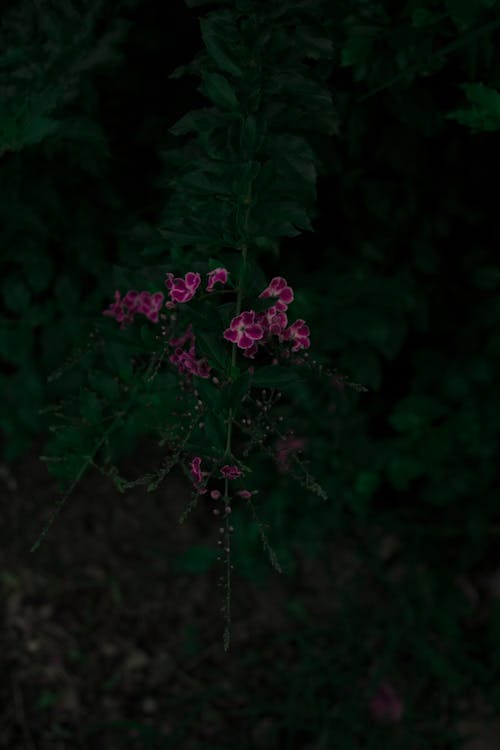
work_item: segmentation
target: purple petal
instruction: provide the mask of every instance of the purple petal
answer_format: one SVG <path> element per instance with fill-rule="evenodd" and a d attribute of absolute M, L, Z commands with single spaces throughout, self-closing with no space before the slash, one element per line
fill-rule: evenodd
<path fill-rule="evenodd" d="M 245 329 L 245 334 L 252 339 L 256 340 L 263 338 L 263 331 L 261 325 L 255 324 L 250 326 Z"/>
<path fill-rule="evenodd" d="M 237 342 L 239 347 L 245 349 L 246 349 L 251 347 L 253 343 L 253 339 L 247 336 L 245 332 L 242 332 L 238 342 Z"/>

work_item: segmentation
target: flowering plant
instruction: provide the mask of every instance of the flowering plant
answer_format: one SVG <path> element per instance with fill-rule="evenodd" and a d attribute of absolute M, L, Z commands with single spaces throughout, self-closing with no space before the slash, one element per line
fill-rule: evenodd
<path fill-rule="evenodd" d="M 241 310 L 245 297 L 241 281 L 233 290 L 225 288 L 231 280 L 231 273 L 226 267 L 218 266 L 206 273 L 206 284 L 202 289 L 200 272 L 188 272 L 180 278 L 167 271 L 164 282 L 168 293 L 130 290 L 123 295 L 116 289 L 114 300 L 101 314 L 116 320 L 124 333 L 133 326 L 137 316 L 142 315 L 161 330 L 150 342 L 153 350 L 144 380 L 149 384 L 166 376 L 178 392 L 175 400 L 187 404 L 183 412 L 172 411 L 171 416 L 177 418 L 178 430 L 163 423 L 164 439 L 175 452 L 159 472 L 133 481 L 126 480 L 116 471 L 107 471 L 92 459 L 91 463 L 102 471 L 111 475 L 120 490 L 147 481 L 149 492 L 157 488 L 173 465 L 179 463 L 192 485 L 191 501 L 179 520 L 182 524 L 202 496 L 212 504 L 212 513 L 225 519 L 219 544 L 223 549 L 226 571 L 225 583 L 226 647 L 229 643 L 231 563 L 231 535 L 235 531 L 230 519 L 233 503 L 245 500 L 251 508 L 265 549 L 274 568 L 281 573 L 281 568 L 252 501 L 259 490 L 249 484 L 251 469 L 242 459 L 257 445 L 272 456 L 281 473 L 290 472 L 292 463 L 302 472 L 294 475 L 308 489 L 327 500 L 327 494 L 310 474 L 295 453 L 304 447 L 304 439 L 283 435 L 271 418 L 271 408 L 283 397 L 283 392 L 305 377 L 305 372 L 328 373 L 334 378 L 334 373 L 315 361 L 309 363 L 310 330 L 303 318 L 290 323 L 287 316 L 295 295 L 284 277 L 274 277 L 249 304 L 249 309 Z M 227 305 L 213 306 L 214 299 L 225 292 L 236 293 L 236 304 L 231 313 Z M 238 454 L 234 449 L 235 426 L 247 440 Z M 265 441 L 274 434 L 278 439 L 274 451 Z M 39 544 L 55 517 L 54 513 L 35 546 Z M 220 414 L 224 415 L 225 435 L 219 423 Z M 244 247 L 243 264 L 247 260 Z M 201 320 L 208 329 L 203 331 Z"/>
<path fill-rule="evenodd" d="M 256 259 L 261 253 L 279 254 L 278 239 L 299 235 L 299 228 L 310 230 L 315 201 L 316 157 L 303 132 L 313 122 L 315 131 L 332 135 L 336 129 L 332 102 L 320 79 L 302 61 L 303 56 L 313 60 L 331 56 L 330 44 L 315 31 L 316 11 L 305 6 L 297 9 L 259 7 L 242 0 L 235 17 L 215 11 L 201 22 L 209 57 L 192 68 L 202 76 L 202 92 L 215 107 L 186 115 L 169 130 L 176 136 L 198 129 L 198 142 L 163 154 L 176 172 L 170 183 L 174 193 L 163 215 L 161 229 L 150 234 L 141 262 L 116 286 L 129 288 L 124 294 L 117 288 L 114 300 L 102 314 L 120 323 L 119 336 L 108 325 L 96 339 L 116 376 L 88 367 L 88 383 L 76 399 L 76 418 L 55 429 L 57 457 L 50 457 L 52 474 L 70 483 L 33 548 L 37 548 L 71 491 L 90 465 L 112 478 L 119 490 L 145 483 L 149 492 L 157 488 L 175 464 L 181 467 L 192 486 L 192 499 L 180 519 L 182 523 L 201 498 L 213 504 L 213 513 L 226 519 L 219 545 L 223 547 L 225 566 L 225 648 L 229 646 L 231 573 L 232 504 L 245 499 L 259 528 L 260 537 L 274 569 L 282 571 L 252 501 L 258 491 L 250 480 L 251 468 L 243 460 L 256 447 L 270 455 L 282 472 L 300 468 L 293 477 L 324 500 L 328 495 L 291 450 L 283 462 L 283 445 L 294 437 L 282 434 L 270 412 L 287 390 L 293 397 L 295 386 L 311 374 L 335 374 L 316 362 L 309 363 L 310 329 L 303 317 L 289 323 L 288 315 L 295 293 L 283 276 L 275 276 L 268 282 Z M 110 437 L 120 438 L 130 453 L 141 431 L 160 433 L 160 446 L 167 444 L 168 454 L 157 472 L 131 481 L 122 477 L 114 464 Z M 152 274 L 151 256 L 165 254 L 165 239 L 171 245 L 162 288 L 160 272 Z M 291 44 L 288 56 L 283 54 L 284 26 L 301 37 Z M 149 271 L 148 289 L 138 290 L 140 276 Z M 267 443 L 274 435 L 281 443 L 278 453 Z M 293 94 L 294 103 L 284 119 L 281 113 Z M 137 338 L 136 316 L 146 317 Z M 311 29 L 303 36 L 299 31 L 311 20 Z M 189 70 L 183 66 L 171 75 L 175 78 Z"/>

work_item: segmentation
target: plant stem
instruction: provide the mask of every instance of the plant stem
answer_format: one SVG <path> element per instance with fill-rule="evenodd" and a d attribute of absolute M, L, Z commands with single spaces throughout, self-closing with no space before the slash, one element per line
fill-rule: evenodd
<path fill-rule="evenodd" d="M 243 280 L 246 266 L 247 250 L 248 249 L 245 242 L 242 246 L 242 264 L 241 275 L 239 281 L 237 293 L 236 308 L 235 316 L 240 315 L 243 296 Z M 231 446 L 233 419 L 233 412 L 231 407 L 228 414 L 227 438 L 224 458 L 231 455 Z M 237 347 L 236 343 L 232 343 L 231 362 L 231 372 L 232 372 L 236 364 Z M 246 213 L 245 224 L 247 223 L 249 212 L 249 206 Z M 227 484 L 226 486 L 225 495 L 227 495 Z M 230 375 L 230 379 L 232 379 L 231 373 Z"/>
<path fill-rule="evenodd" d="M 230 645 L 231 631 L 231 546 L 230 513 L 229 481 L 226 476 L 224 488 L 225 517 L 224 522 L 225 558 L 226 570 L 224 611 L 225 617 L 225 626 L 223 638 L 224 650 L 228 651 Z M 241 243 L 242 259 L 240 277 L 238 281 L 235 318 L 241 313 L 248 247 L 246 241 Z M 233 410 L 231 406 L 228 411 L 226 446 L 223 459 L 231 456 L 231 449 L 233 418 Z M 246 207 L 244 224 L 245 238 L 251 204 L 251 187 L 247 196 L 243 197 Z M 233 342 L 231 356 L 231 368 L 228 381 L 232 382 L 234 369 L 236 365 L 237 345 Z"/>

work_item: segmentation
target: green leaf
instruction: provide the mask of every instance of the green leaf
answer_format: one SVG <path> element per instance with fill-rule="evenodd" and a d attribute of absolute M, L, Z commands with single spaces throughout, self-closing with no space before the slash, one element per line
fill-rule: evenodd
<path fill-rule="evenodd" d="M 206 415 L 204 419 L 205 425 L 205 429 L 204 431 L 207 439 L 210 445 L 214 445 L 219 450 L 223 450 L 225 446 L 226 436 L 224 426 L 221 422 L 220 411 L 219 414 L 210 413 Z"/>
<path fill-rule="evenodd" d="M 211 176 L 200 170 L 192 169 L 181 175 L 177 175 L 171 180 L 170 185 L 173 189 L 182 189 L 203 195 L 211 194 L 221 196 L 231 196 L 232 192 L 224 179 L 218 180 Z"/>
<path fill-rule="evenodd" d="M 267 121 L 261 116 L 252 114 L 248 114 L 241 122 L 240 141 L 240 149 L 250 157 L 258 152 L 262 145 L 266 136 L 267 128 Z"/>
<path fill-rule="evenodd" d="M 215 107 L 210 108 L 200 108 L 187 113 L 182 117 L 167 131 L 176 136 L 185 134 L 191 132 L 211 132 L 228 121 L 228 114 L 219 112 Z M 161 157 L 169 159 L 178 154 L 178 149 L 174 149 L 174 153 L 170 151 L 161 152 Z"/>
<path fill-rule="evenodd" d="M 238 77 L 242 76 L 242 70 L 236 61 L 242 57 L 241 45 L 242 41 L 241 36 L 235 26 L 233 13 L 228 11 L 212 13 L 208 16 L 200 20 L 201 33 L 208 52 L 211 57 L 222 70 Z"/>
<path fill-rule="evenodd" d="M 465 93 L 468 101 L 470 105 L 470 109 L 460 109 L 448 114 L 446 118 L 453 119 L 463 125 L 468 126 L 474 132 L 492 132 L 500 130 L 500 93 L 496 90 L 488 87 L 481 83 L 474 83 L 470 84 L 462 84 L 461 88 Z"/>
<path fill-rule="evenodd" d="M 222 409 L 224 396 L 221 390 L 213 383 L 208 379 L 198 378 L 195 387 L 199 394 L 204 404 L 212 411 L 217 413 Z"/>
<path fill-rule="evenodd" d="M 88 375 L 88 382 L 92 388 L 106 398 L 108 402 L 113 403 L 118 399 L 119 393 L 119 386 L 112 376 L 106 373 L 98 371 L 90 371 Z"/>
<path fill-rule="evenodd" d="M 235 194 L 241 198 L 246 198 L 252 186 L 252 184 L 260 172 L 261 164 L 255 161 L 250 161 L 241 165 L 241 167 L 238 171 L 233 190 Z"/>
<path fill-rule="evenodd" d="M 208 333 L 196 331 L 196 347 L 202 356 L 206 357 L 211 367 L 215 369 L 220 373 L 226 373 L 230 360 L 229 353 L 225 345 L 221 333 Z"/>
<path fill-rule="evenodd" d="M 221 75 L 217 73 L 211 73 L 203 72 L 203 83 L 199 90 L 210 99 L 216 105 L 222 110 L 239 111 L 239 104 L 233 88 L 227 80 Z"/>
<path fill-rule="evenodd" d="M 208 331 L 220 337 L 223 329 L 223 324 L 218 309 L 208 301 L 193 300 L 190 306 L 189 312 L 195 331 L 203 330 Z M 198 334 L 196 334 L 196 339 L 198 342 Z"/>
<path fill-rule="evenodd" d="M 265 200 L 264 196 L 260 196 L 260 200 L 252 211 L 249 224 L 251 232 L 261 231 L 270 237 L 294 237 L 301 234 L 300 230 L 313 231 L 309 216 L 310 210 L 300 202 L 286 198 L 273 198 L 269 200 Z"/>
<path fill-rule="evenodd" d="M 140 329 L 140 333 L 141 339 L 144 343 L 149 351 L 153 352 L 157 347 L 157 343 L 155 339 L 155 334 L 154 330 L 148 324 L 143 324 Z"/>
<path fill-rule="evenodd" d="M 245 296 L 251 296 L 260 294 L 268 285 L 269 282 L 263 270 L 253 257 L 249 257 L 246 262 L 244 274 L 243 275 L 239 269 L 238 275 L 242 276 L 244 287 Z M 255 304 L 266 303 L 259 310 L 265 309 L 271 304 L 268 304 L 269 300 L 262 299 L 253 301 Z M 256 306 L 254 309 L 258 309 Z"/>
<path fill-rule="evenodd" d="M 226 388 L 226 402 L 228 407 L 236 409 L 240 406 L 243 398 L 248 392 L 251 384 L 252 377 L 250 372 L 246 371 L 237 378 L 237 379 Z"/>
<path fill-rule="evenodd" d="M 295 36 L 297 47 L 300 51 L 301 55 L 307 58 L 311 58 L 316 60 L 321 59 L 332 59 L 333 55 L 333 44 L 331 39 L 318 35 L 313 27 L 307 27 L 302 25 L 298 25 L 295 31 Z"/>
<path fill-rule="evenodd" d="M 81 396 L 82 408 L 82 415 L 92 423 L 90 424 L 100 424 L 102 421 L 102 410 L 100 402 L 97 396 L 93 391 L 87 392 L 84 391 Z"/>

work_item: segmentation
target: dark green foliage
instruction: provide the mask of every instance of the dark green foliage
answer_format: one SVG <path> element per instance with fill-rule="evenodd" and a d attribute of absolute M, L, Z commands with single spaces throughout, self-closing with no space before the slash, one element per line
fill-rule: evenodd
<path fill-rule="evenodd" d="M 469 107 L 466 109 L 457 110 L 449 115 L 450 118 L 455 120 L 461 124 L 469 127 L 473 132 L 492 131 L 496 131 L 500 130 L 500 92 L 479 83 L 477 84 L 463 84 L 462 88 L 465 93 Z"/>
<path fill-rule="evenodd" d="M 1 202 L 4 261 L 0 353 L 7 366 L 3 372 L 5 457 L 12 458 L 32 436 L 53 425 L 45 450 L 48 469 L 66 492 L 85 470 L 98 467 L 121 490 L 142 483 L 155 490 L 177 461 L 224 450 L 228 409 L 251 441 L 249 482 L 260 488 L 254 510 L 270 528 L 268 544 L 244 507 L 234 509 L 234 564 L 239 574 L 264 584 L 269 567 L 261 549 L 291 577 L 299 575 L 293 549 L 298 545 L 328 569 L 338 541 L 346 537 L 363 560 L 381 597 L 376 606 L 359 601 L 356 575 L 342 595 L 343 614 L 321 626 L 294 600 L 304 667 L 287 678 L 290 707 L 275 699 L 272 685 L 255 695 L 255 716 L 272 705 L 276 747 L 286 735 L 289 747 L 407 747 L 414 741 L 433 747 L 456 746 L 450 723 L 460 717 L 459 702 L 478 690 L 498 712 L 498 609 L 480 585 L 480 615 L 456 585 L 461 576 L 480 581 L 497 566 L 500 332 L 497 196 L 491 180 L 498 157 L 500 8 L 498 2 L 275 2 L 191 2 L 187 6 L 200 9 L 201 50 L 189 64 L 172 64 L 171 85 L 193 81 L 193 102 L 168 119 L 156 146 L 161 159 L 154 175 L 157 212 L 129 218 L 105 169 L 112 152 L 95 106 L 90 68 L 60 43 L 28 86 L 21 51 L 26 25 L 11 21 L 9 34 L 20 36 L 1 63 L 12 73 L 0 79 L 6 94 L 0 120 L 3 142 Z M 190 302 L 200 356 L 206 357 L 224 387 L 200 378 L 194 382 L 204 408 L 182 432 L 180 415 L 198 403 L 192 393 L 185 404 L 174 371 L 160 371 L 149 382 L 144 371 L 155 369 L 158 328 L 143 320 L 126 332 L 99 315 L 117 288 L 162 289 L 165 272 L 207 271 L 222 264 L 238 279 L 243 245 L 250 247 L 244 274 L 244 306 L 263 310 L 270 302 L 255 299 L 273 275 L 284 275 L 296 291 L 289 322 L 303 316 L 311 330 L 311 366 L 258 362 L 253 376 L 243 365 L 231 370 L 230 347 L 217 335 L 234 314 L 233 300 L 215 310 L 205 298 Z M 357 720 L 352 686 L 368 662 L 379 675 L 392 671 L 405 687 L 406 717 L 398 736 Z M 169 449 L 165 466 L 145 478 L 123 478 L 114 465 L 147 436 L 159 437 Z M 113 24 L 98 35 L 89 15 L 78 27 L 79 55 L 96 63 L 119 49 Z M 244 431 L 245 404 L 262 397 L 265 388 L 283 423 L 261 447 L 268 417 Z M 307 442 L 285 475 L 276 476 L 276 440 L 291 428 Z M 206 543 L 178 561 L 179 571 L 210 571 L 213 560 Z M 75 344 L 80 362 L 51 383 L 62 390 L 48 394 L 43 376 L 60 365 Z M 69 217 L 65 197 L 72 184 L 88 178 L 88 188 Z M 68 77 L 45 99 L 39 95 L 60 66 Z M 106 240 L 120 234 L 120 259 L 104 257 Z M 399 551 L 383 560 L 378 548 L 386 537 L 396 538 Z M 96 217 L 98 202 L 109 206 L 109 238 Z M 337 713 L 320 699 L 333 685 L 341 707 Z M 320 632 L 326 643 L 321 654 L 312 652 L 308 634 Z M 97 317 L 99 324 L 89 346 L 84 342 Z M 62 397 L 64 404 L 49 411 L 46 402 Z M 75 30 L 70 13 L 60 28 Z"/>
<path fill-rule="evenodd" d="M 89 334 L 103 295 L 110 287 L 103 255 L 107 235 L 100 224 L 100 213 L 104 208 L 111 222 L 115 197 L 105 178 L 110 155 L 104 132 L 97 116 L 88 76 L 103 67 L 110 70 L 122 63 L 119 48 L 128 28 L 120 18 L 98 26 L 109 5 L 99 1 L 83 11 L 71 4 L 22 2 L 4 10 L 0 32 L 0 150 L 1 164 L 0 213 L 2 258 L 2 304 L 4 310 L 0 324 L 0 356 L 5 364 L 0 379 L 4 396 L 0 422 L 6 440 L 1 450 L 7 459 L 12 459 L 28 447 L 30 439 L 46 425 L 37 415 L 48 394 L 42 377 L 61 364 L 61 359 Z M 83 184 L 91 186 L 93 197 L 82 201 L 79 195 Z"/>

